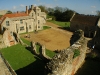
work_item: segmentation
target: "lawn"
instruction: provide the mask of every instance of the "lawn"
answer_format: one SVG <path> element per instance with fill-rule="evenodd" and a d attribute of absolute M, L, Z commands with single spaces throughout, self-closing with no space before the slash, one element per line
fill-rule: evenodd
<path fill-rule="evenodd" d="M 58 25 L 62 27 L 70 27 L 70 22 L 65 22 L 55 21 L 51 20 L 53 21 L 48 21 Z"/>
<path fill-rule="evenodd" d="M 25 48 L 26 47 L 19 44 L 15 45 L 14 46 L 2 49 L 1 51 L 4 57 L 9 63 L 14 70 L 16 71 L 17 75 L 43 75 L 44 74 L 45 64 L 43 60 L 34 55 L 28 50 Z M 46 51 L 47 55 L 52 56 L 50 57 L 54 56 L 55 53 L 48 50 Z M 30 43 L 30 42 L 24 39 L 22 39 L 23 41 L 29 45 Z M 39 49 L 39 46 L 37 46 L 37 49 Z"/>
<path fill-rule="evenodd" d="M 43 30 L 51 28 L 52 27 L 47 26 L 43 26 Z"/>

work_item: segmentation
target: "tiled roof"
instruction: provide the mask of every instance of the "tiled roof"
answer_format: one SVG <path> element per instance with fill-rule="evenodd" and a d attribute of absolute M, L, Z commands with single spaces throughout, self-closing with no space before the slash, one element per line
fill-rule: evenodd
<path fill-rule="evenodd" d="M 10 14 L 6 14 L 3 16 L 1 17 L 7 17 L 11 18 L 16 17 L 28 16 L 28 14 L 24 13 L 14 13 Z"/>
<path fill-rule="evenodd" d="M 24 13 L 13 13 L 11 14 L 6 14 L 4 15 L 0 18 L 1 22 L 0 24 L 4 21 L 6 17 L 11 18 L 19 17 L 28 16 L 28 14 Z"/>
<path fill-rule="evenodd" d="M 86 15 L 75 14 L 75 15 L 72 20 L 71 22 L 73 22 L 84 25 L 92 25 L 92 26 L 97 24 L 97 22 L 99 18 L 99 17 L 96 16 Z"/>

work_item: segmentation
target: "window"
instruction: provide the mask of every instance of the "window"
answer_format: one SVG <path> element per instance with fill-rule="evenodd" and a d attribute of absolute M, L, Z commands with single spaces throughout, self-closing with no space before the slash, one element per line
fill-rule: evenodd
<path fill-rule="evenodd" d="M 40 24 L 40 20 L 38 20 L 38 24 Z"/>
<path fill-rule="evenodd" d="M 34 16 L 33 12 L 32 14 L 32 18 Z"/>
<path fill-rule="evenodd" d="M 40 28 L 40 26 L 37 27 Z"/>
<path fill-rule="evenodd" d="M 10 25 L 8 20 L 7 22 L 6 20 L 6 26 L 9 26 Z"/>
<path fill-rule="evenodd" d="M 23 22 L 22 18 L 20 21 L 21 25 Z"/>
<path fill-rule="evenodd" d="M 20 26 L 20 31 L 24 30 L 24 26 L 22 26 L 21 28 Z"/>
<path fill-rule="evenodd" d="M 29 29 L 31 29 L 31 25 L 29 25 Z"/>

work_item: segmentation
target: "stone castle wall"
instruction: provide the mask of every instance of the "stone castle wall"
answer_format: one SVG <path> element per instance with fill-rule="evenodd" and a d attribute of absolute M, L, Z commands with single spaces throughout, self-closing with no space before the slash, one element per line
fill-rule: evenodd
<path fill-rule="evenodd" d="M 67 49 L 65 50 L 63 50 L 59 53 L 54 56 L 49 63 L 48 62 L 46 68 L 48 73 L 46 74 L 49 75 L 74 75 L 76 72 L 80 67 L 83 63 L 86 56 L 87 45 L 87 41 L 84 36 L 81 36 L 79 40 L 77 41 L 71 46 Z M 74 54 L 74 50 L 79 50 L 80 51 L 80 55 L 75 58 L 73 58 Z"/>

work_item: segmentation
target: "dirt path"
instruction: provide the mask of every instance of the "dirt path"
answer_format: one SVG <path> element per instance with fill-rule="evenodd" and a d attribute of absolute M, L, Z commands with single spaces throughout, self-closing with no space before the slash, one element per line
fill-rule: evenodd
<path fill-rule="evenodd" d="M 25 38 L 28 40 L 32 41 L 32 40 L 36 42 L 40 42 L 41 44 L 45 45 L 47 49 L 55 51 L 53 50 L 60 50 L 65 49 L 70 46 L 70 39 L 72 35 L 72 33 L 68 31 L 63 30 L 58 28 L 59 26 L 49 22 L 48 22 L 45 24 L 49 26 L 52 28 L 41 31 L 39 31 L 39 32 L 35 34 L 36 33 L 29 33 L 31 37 L 29 38 Z M 25 35 L 20 35 L 23 37 L 26 35 L 24 34 Z"/>

